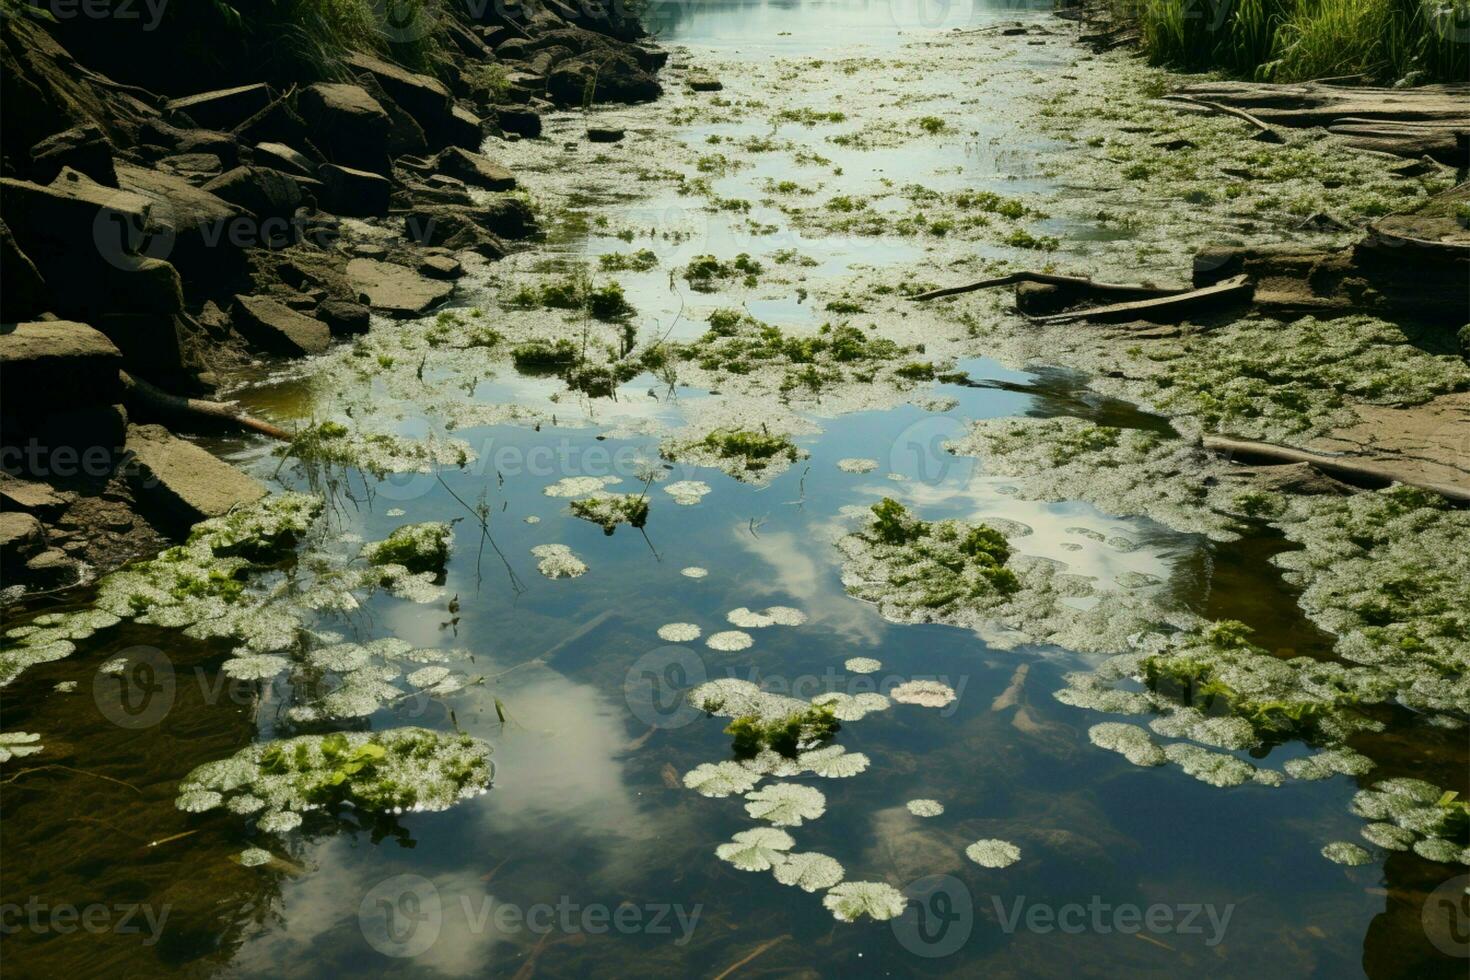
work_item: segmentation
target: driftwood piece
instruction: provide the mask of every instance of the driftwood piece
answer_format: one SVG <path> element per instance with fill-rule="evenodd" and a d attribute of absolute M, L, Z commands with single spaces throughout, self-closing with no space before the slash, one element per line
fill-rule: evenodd
<path fill-rule="evenodd" d="M 1283 127 L 1324 127 L 1343 136 L 1352 146 L 1412 157 L 1428 155 L 1442 163 L 1463 166 L 1470 162 L 1470 85 L 1429 85 L 1406 89 L 1334 86 L 1318 82 L 1283 84 L 1239 82 L 1209 82 L 1186 86 L 1169 98 L 1182 108 L 1203 105 L 1245 113 L 1263 125 Z"/>
<path fill-rule="evenodd" d="M 135 378 L 121 370 L 119 374 L 124 387 L 125 398 L 136 406 L 177 420 L 197 422 L 206 420 L 216 425 L 223 424 L 261 433 L 275 439 L 288 442 L 294 438 L 290 432 L 268 422 L 252 417 L 236 406 L 224 403 L 184 397 L 167 392 L 146 381 Z"/>
<path fill-rule="evenodd" d="M 1117 322 L 1133 320 L 1175 321 L 1186 315 L 1250 299 L 1253 292 L 1253 286 L 1245 275 L 1238 275 L 1204 287 L 1165 296 L 1120 303 L 1034 318 L 1032 322 L 1050 325 L 1081 321 L 1102 322 Z"/>
<path fill-rule="evenodd" d="M 1239 118 L 1254 126 L 1258 130 L 1257 139 L 1262 142 L 1283 143 L 1284 139 L 1270 126 L 1247 111 L 1214 101 L 1206 100 L 1187 95 L 1173 95 L 1164 97 L 1171 101 L 1179 101 L 1201 106 L 1213 111 Z"/>
<path fill-rule="evenodd" d="M 939 288 L 910 297 L 911 301 L 920 302 L 991 288 L 1022 283 L 1031 283 L 1078 288 L 1097 293 L 1114 294 L 1124 293 L 1141 296 L 1166 296 L 1184 292 L 1185 289 L 1164 288 L 1097 282 L 1085 277 L 1081 277 L 1022 271 L 986 279 L 958 286 Z"/>
<path fill-rule="evenodd" d="M 1395 467 L 1338 456 L 1331 456 L 1287 446 L 1221 436 L 1205 436 L 1202 441 L 1206 449 L 1246 461 L 1258 460 L 1279 463 L 1307 463 L 1318 470 L 1344 482 L 1359 486 L 1379 487 L 1400 483 L 1435 492 L 1460 505 L 1470 504 L 1470 488 L 1422 481 Z"/>

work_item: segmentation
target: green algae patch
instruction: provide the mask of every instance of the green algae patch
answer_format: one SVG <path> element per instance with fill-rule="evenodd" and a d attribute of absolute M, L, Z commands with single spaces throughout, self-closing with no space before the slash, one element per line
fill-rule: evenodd
<path fill-rule="evenodd" d="M 521 287 L 504 300 L 508 307 L 525 310 L 541 308 L 581 312 L 595 319 L 615 323 L 629 319 L 636 311 L 626 299 L 621 285 L 615 282 L 597 284 L 583 271 L 558 280 Z"/>
<path fill-rule="evenodd" d="M 648 518 L 649 504 L 646 494 L 624 494 L 600 492 L 581 499 L 572 500 L 569 505 L 572 515 L 600 526 L 608 536 L 613 534 L 618 525 L 625 523 L 635 528 L 644 528 Z"/>
<path fill-rule="evenodd" d="M 698 440 L 666 442 L 661 451 L 667 459 L 717 467 L 738 479 L 757 479 L 778 474 L 806 455 L 787 435 L 760 430 L 722 428 L 713 430 Z"/>
<path fill-rule="evenodd" d="M 1207 332 L 1154 340 L 1107 355 L 1095 365 L 1121 372 L 1125 380 L 1107 386 L 1163 412 L 1184 429 L 1278 441 L 1299 442 L 1356 419 L 1354 405 L 1410 406 L 1425 403 L 1438 395 L 1470 389 L 1470 367 L 1448 337 L 1405 333 L 1405 328 L 1370 316 L 1350 316 L 1331 319 L 1308 317 L 1292 321 L 1251 318 Z"/>
<path fill-rule="evenodd" d="M 723 283 L 740 282 L 748 288 L 753 288 L 758 284 L 759 278 L 765 270 L 762 264 L 747 253 L 739 253 L 734 259 L 722 260 L 711 254 L 696 255 L 683 269 L 682 276 L 692 289 L 699 292 L 715 292 Z"/>
<path fill-rule="evenodd" d="M 922 521 L 896 501 L 886 499 L 861 515 L 861 529 L 837 541 L 845 556 L 841 577 L 848 594 L 876 604 L 882 616 L 897 623 L 942 623 L 973 628 L 993 647 L 1007 649 L 1029 643 L 1054 643 L 1082 652 L 1116 652 L 1127 648 L 1127 636 L 1168 623 L 1183 627 L 1195 619 L 1165 602 L 1156 582 L 1099 590 L 1090 578 L 1067 573 L 1060 563 L 1047 559 L 1013 554 L 1003 534 L 994 527 L 955 520 Z"/>
<path fill-rule="evenodd" d="M 375 432 L 327 420 L 309 425 L 296 434 L 291 443 L 274 451 L 279 457 L 296 459 L 309 468 L 334 465 L 354 467 L 379 478 L 390 474 L 431 472 L 437 466 L 464 466 L 475 460 L 475 453 L 467 443 L 457 439 L 417 439 L 386 432 Z"/>
<path fill-rule="evenodd" d="M 724 730 L 732 739 L 732 749 L 737 758 L 752 758 L 766 748 L 788 758 L 795 758 L 802 749 L 831 740 L 841 727 L 830 707 L 808 706 L 782 718 L 764 718 L 758 714 L 748 714 L 735 718 Z"/>
<path fill-rule="evenodd" d="M 227 759 L 207 763 L 191 771 L 180 783 L 175 805 L 189 813 L 222 808 L 234 814 L 251 816 L 261 830 L 281 833 L 299 826 L 305 813 L 319 810 L 332 811 L 346 805 L 376 813 L 446 810 L 457 802 L 487 792 L 493 773 L 489 744 L 465 734 L 447 734 L 420 728 L 400 728 L 371 733 L 339 733 L 303 736 L 251 745 Z"/>
<path fill-rule="evenodd" d="M 362 555 L 372 566 L 399 565 L 414 573 L 431 573 L 437 576 L 443 575 L 446 569 L 453 539 L 453 531 L 449 524 L 438 522 L 426 522 L 402 526 L 394 530 L 386 540 L 365 544 Z"/>
<path fill-rule="evenodd" d="M 987 472 L 1016 478 L 1027 498 L 1051 501 L 1084 500 L 1115 516 L 1145 516 L 1180 531 L 1203 533 L 1217 540 L 1233 540 L 1239 536 L 1239 521 L 1223 512 L 1235 506 L 1226 488 L 1209 485 L 1199 474 L 1214 474 L 1223 468 L 1217 458 L 1190 441 L 1171 437 L 1161 432 L 1101 426 L 1071 416 L 1040 419 L 997 419 L 974 422 L 964 437 L 945 445 L 950 452 L 982 459 Z"/>

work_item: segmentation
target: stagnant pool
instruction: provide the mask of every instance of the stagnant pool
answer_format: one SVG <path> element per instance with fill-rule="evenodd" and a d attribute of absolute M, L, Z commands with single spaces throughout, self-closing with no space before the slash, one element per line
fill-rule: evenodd
<path fill-rule="evenodd" d="M 621 144 L 587 144 L 581 112 L 550 117 L 546 140 L 494 147 L 542 209 L 547 240 L 471 276 L 446 320 L 376 323 L 365 358 L 382 368 L 370 381 L 343 369 L 351 353 L 241 384 L 236 397 L 276 419 L 358 421 L 438 446 L 421 472 L 391 474 L 282 460 L 263 444 L 217 444 L 281 490 L 321 495 L 323 511 L 266 581 L 311 676 L 258 659 L 239 667 L 240 633 L 209 638 L 126 620 L 78 640 L 76 654 L 34 667 L 4 689 L 5 730 L 40 733 L 45 751 L 19 764 L 56 767 L 3 782 L 4 967 L 16 975 L 730 976 L 735 975 L 1448 975 L 1467 948 L 1445 897 L 1463 894 L 1464 867 L 1390 849 L 1357 866 L 1324 860 L 1324 844 L 1362 840 L 1353 795 L 1374 782 L 1402 775 L 1465 791 L 1465 732 L 1404 722 L 1372 736 L 1373 774 L 1214 786 L 1171 765 L 1138 767 L 1088 733 L 1116 716 L 1053 697 L 1104 657 L 943 624 L 894 622 L 849 592 L 840 540 L 873 505 L 892 497 L 926 521 L 983 521 L 1005 532 L 1010 550 L 1090 583 L 1147 583 L 1159 604 L 1216 620 L 1243 620 L 1268 649 L 1326 659 L 1334 648 L 1268 559 L 1290 545 L 1266 531 L 1223 542 L 1072 500 L 1041 502 L 947 445 L 977 419 L 1068 417 L 1167 434 L 1164 419 L 1095 392 L 1068 369 L 943 347 L 919 317 L 877 331 L 950 366 L 908 389 L 852 381 L 783 404 L 652 369 L 615 381 L 613 397 L 590 397 L 538 372 L 388 351 L 416 330 L 529 329 L 546 313 L 505 302 L 512 291 L 582 267 L 621 286 L 640 338 L 697 339 L 720 308 L 797 330 L 833 320 L 848 284 L 913 268 L 932 279 L 950 254 L 1028 248 L 879 233 L 832 217 L 866 211 L 901 220 L 902 187 L 995 193 L 1043 203 L 1074 193 L 1045 174 L 1060 144 L 1039 125 L 1033 80 L 1063 74 L 1080 54 L 1046 10 L 897 1 L 890 3 L 703 3 L 657 7 L 649 16 L 679 71 L 712 71 L 724 88 L 592 115 L 628 132 Z M 239 808 L 179 809 L 181 779 L 268 739 L 405 727 L 465 733 L 491 746 L 492 785 L 440 812 L 309 811 L 269 832 Z M 833 706 L 840 730 L 803 756 L 740 763 L 725 726 L 751 691 Z M 449 522 L 453 545 L 443 580 L 395 588 L 311 590 L 406 522 Z M 685 426 L 736 418 L 752 429 L 780 415 L 797 452 L 743 479 L 667 449 Z M 1069 250 L 1129 237 L 1103 220 L 1044 217 L 1034 226 Z M 644 518 L 609 526 L 578 516 L 576 503 L 609 491 L 647 504 Z M 1273 773 L 1315 750 L 1289 738 L 1232 754 Z M 703 255 L 743 255 L 745 268 L 701 288 L 678 272 Z M 819 219 L 771 201 L 809 192 L 834 204 Z M 351 674 L 352 699 L 322 701 L 334 674 Z M 1082 588 L 1060 606 L 1083 611 L 1094 601 Z M 91 592 L 45 612 L 89 609 Z"/>

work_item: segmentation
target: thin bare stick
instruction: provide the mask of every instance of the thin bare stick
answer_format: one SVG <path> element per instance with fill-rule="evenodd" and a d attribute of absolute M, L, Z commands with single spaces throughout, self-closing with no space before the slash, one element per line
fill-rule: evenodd
<path fill-rule="evenodd" d="M 1247 111 L 1220 103 L 1185 95 L 1166 95 L 1164 99 L 1183 102 L 1204 107 L 1216 112 L 1233 116 L 1247 122 L 1257 128 L 1268 142 L 1279 143 L 1285 142 L 1281 136 L 1269 125 Z"/>
<path fill-rule="evenodd" d="M 1265 460 L 1276 463 L 1307 463 L 1326 474 L 1355 485 L 1384 486 L 1395 482 L 1436 492 L 1453 502 L 1463 505 L 1470 504 L 1470 488 L 1427 482 L 1395 467 L 1359 461 L 1343 456 L 1330 456 L 1292 447 L 1222 436 L 1205 436 L 1202 441 L 1205 448 L 1237 458 Z"/>
<path fill-rule="evenodd" d="M 294 438 L 291 432 L 271 423 L 252 417 L 236 406 L 225 403 L 201 400 L 172 394 L 120 370 L 119 375 L 127 398 L 140 407 L 179 419 L 207 419 L 217 424 L 224 423 L 260 433 L 281 441 L 291 442 Z"/>
<path fill-rule="evenodd" d="M 1166 296 L 1186 291 L 1184 289 L 1166 288 L 1098 282 L 1085 277 L 1023 271 L 981 280 L 960 286 L 939 288 L 910 297 L 910 301 L 919 302 L 991 288 L 1027 282 L 1051 285 L 1079 287 L 1099 292 L 1124 292 L 1130 294 L 1146 296 Z"/>

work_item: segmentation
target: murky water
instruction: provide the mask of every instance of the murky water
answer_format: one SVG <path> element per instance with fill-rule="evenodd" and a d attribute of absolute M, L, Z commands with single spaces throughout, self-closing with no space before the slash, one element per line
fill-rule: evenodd
<path fill-rule="evenodd" d="M 605 534 L 542 489 L 565 476 L 613 476 L 639 491 L 659 435 L 713 395 L 643 375 L 621 386 L 616 401 L 569 398 L 558 381 L 506 372 L 485 380 L 440 373 L 479 401 L 532 405 L 557 421 L 460 429 L 480 458 L 469 466 L 379 481 L 356 472 L 328 474 L 332 534 L 379 540 L 404 521 L 457 521 L 445 602 L 426 607 L 381 595 L 317 625 L 362 641 L 393 635 L 419 646 L 465 648 L 482 683 L 445 699 L 412 699 L 378 711 L 360 728 L 413 724 L 468 732 L 492 743 L 497 770 L 492 792 L 439 814 L 312 819 L 284 839 L 249 832 L 238 817 L 188 817 L 172 805 L 178 780 L 195 766 L 292 730 L 283 712 L 292 690 L 228 682 L 218 670 L 230 646 L 131 625 L 104 632 L 72 658 L 33 669 L 4 692 L 5 729 L 45 733 L 46 759 L 64 766 L 4 786 L 3 856 L 7 932 L 0 947 L 7 975 L 743 975 L 1223 975 L 1421 976 L 1451 968 L 1424 937 L 1419 908 L 1447 871 L 1406 854 L 1354 869 L 1321 860 L 1321 843 L 1357 838 L 1350 778 L 1217 790 L 1169 769 L 1140 769 L 1088 743 L 1086 728 L 1105 716 L 1060 705 L 1050 694 L 1090 659 L 1049 647 L 994 652 L 967 630 L 892 624 L 844 592 L 831 539 L 845 508 L 895 495 L 928 518 L 1005 519 L 1031 528 L 1014 546 L 1107 582 L 1128 571 L 1158 576 L 1198 613 L 1247 620 L 1268 646 L 1324 656 L 1331 646 L 1303 617 L 1267 559 L 1282 543 L 1264 538 L 1224 547 L 1077 503 L 1037 504 L 940 447 L 969 419 L 1069 413 L 1116 425 L 1164 428 L 1162 420 L 1092 394 L 1076 376 L 1040 366 L 1025 374 L 980 357 L 958 364 L 968 381 L 934 386 L 941 403 L 810 413 L 809 457 L 760 487 L 682 463 L 669 478 L 705 480 L 713 489 L 697 506 L 679 506 L 655 482 L 648 525 Z M 717 860 L 714 848 L 752 826 L 738 798 L 708 799 L 682 786 L 682 773 L 730 754 L 724 723 L 681 707 L 680 694 L 702 680 L 732 676 L 792 694 L 885 692 L 909 678 L 940 678 L 959 695 L 942 711 L 899 704 L 844 726 L 837 741 L 872 764 L 853 778 L 819 780 L 828 812 L 793 830 L 798 849 L 835 857 L 851 881 L 887 881 L 917 900 L 893 922 L 837 923 L 815 895 Z M 906 241 L 802 233 L 775 207 L 697 215 L 677 192 L 574 172 L 581 119 L 568 114 L 548 131 L 567 153 L 548 166 L 544 148 L 521 147 L 513 161 L 528 188 L 575 203 L 544 247 L 501 263 L 486 290 L 549 258 L 563 264 L 631 248 L 620 228 L 684 229 L 690 237 L 652 237 L 660 268 L 617 276 L 646 323 L 688 338 L 704 330 L 689 304 L 731 305 L 671 288 L 669 271 L 698 254 L 772 256 L 793 246 L 815 260 L 814 280 L 912 260 L 920 248 Z M 1047 21 L 1045 14 L 1000 7 L 712 3 L 664 8 L 654 19 L 683 60 L 890 57 L 942 30 Z M 1047 193 L 1036 162 L 1051 146 L 1021 119 L 986 115 L 1023 89 L 958 75 L 924 80 L 927 97 L 975 107 L 974 134 L 873 150 L 843 148 L 796 122 L 772 132 L 763 112 L 717 124 L 695 121 L 672 135 L 692 147 L 750 136 L 780 136 L 826 156 L 829 185 L 856 192 L 886 180 Z M 1463 782 L 1463 735 L 1373 736 L 1386 774 Z M 728 610 L 776 605 L 801 609 L 805 624 L 752 629 L 754 646 L 736 652 L 659 640 L 668 622 L 726 630 Z M 240 394 L 264 414 L 306 417 L 330 399 L 290 375 Z M 715 179 L 717 194 L 759 200 L 765 180 L 810 179 L 787 153 Z M 737 297 L 753 315 L 788 326 L 822 322 L 815 304 L 758 291 Z M 591 567 L 582 578 L 550 581 L 537 573 L 532 547 L 563 543 Z M 433 414 L 400 393 L 374 392 L 408 435 L 436 431 Z M 997 871 L 967 861 L 964 847 L 982 837 L 1016 842 L 1023 859 Z M 1075 54 L 1060 44 L 1017 49 L 1021 68 L 1049 70 Z M 631 129 L 668 125 L 656 107 L 616 112 Z M 251 869 L 230 860 L 247 845 L 269 848 L 278 861 Z M 264 476 L 277 468 L 262 446 L 232 447 Z M 97 666 L 125 652 L 149 672 L 98 673 Z M 904 807 L 915 798 L 941 801 L 944 814 L 920 819 Z M 98 906 L 87 928 L 54 911 Z M 288 467 L 275 475 L 289 486 L 323 485 Z M 843 669 L 857 655 L 882 661 L 871 675 Z M 1291 743 L 1270 750 L 1271 766 L 1307 751 Z M 846 458 L 876 459 L 872 473 L 839 470 Z M 727 76 L 723 98 L 743 99 L 743 78 Z M 1048 233 L 1088 240 L 1088 228 L 1059 225 Z M 488 538 L 471 510 L 488 503 Z M 493 305 L 471 290 L 463 305 Z"/>

